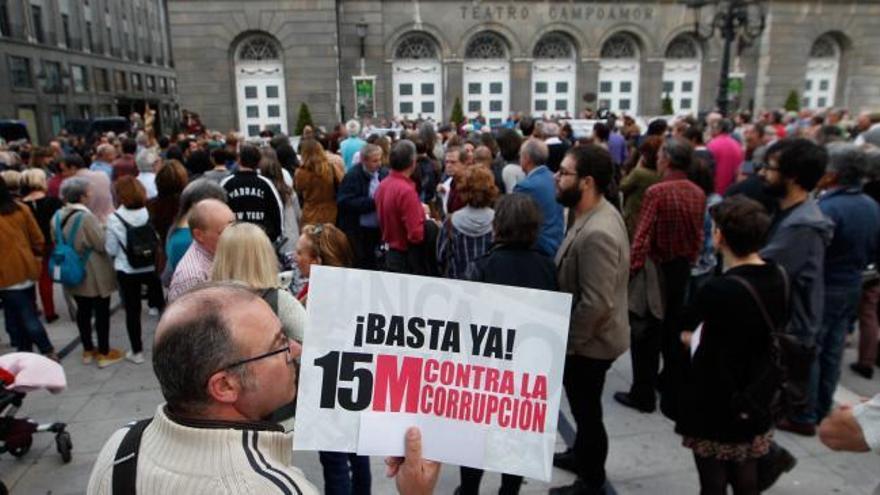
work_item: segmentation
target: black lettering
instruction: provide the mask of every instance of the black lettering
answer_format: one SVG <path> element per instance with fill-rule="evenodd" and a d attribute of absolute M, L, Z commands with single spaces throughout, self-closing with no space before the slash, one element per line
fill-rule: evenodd
<path fill-rule="evenodd" d="M 522 7 L 520 11 L 520 17 L 522 20 L 526 20 L 529 16 L 529 9 L 526 7 Z"/>
<path fill-rule="evenodd" d="M 579 20 L 582 18 L 583 12 L 582 7 L 578 6 L 576 7 L 572 7 L 571 10 L 571 14 L 570 18 L 573 20 Z"/>
<path fill-rule="evenodd" d="M 499 359 L 503 359 L 502 332 L 500 327 L 489 327 L 488 336 L 482 355 L 485 357 L 494 357 Z"/>
<path fill-rule="evenodd" d="M 413 348 L 421 348 L 424 344 L 424 336 L 423 329 L 425 325 L 424 319 L 417 317 L 409 319 L 408 326 L 408 331 L 410 335 L 407 338 L 407 346 Z"/>
<path fill-rule="evenodd" d="M 358 347 L 363 346 L 363 328 L 364 316 L 358 316 L 356 320 L 356 329 L 355 340 L 354 345 Z"/>
<path fill-rule="evenodd" d="M 483 325 L 479 326 L 474 324 L 470 324 L 470 329 L 472 337 L 472 355 L 479 355 L 480 353 L 481 344 L 485 337 L 487 330 L 487 326 Z"/>
<path fill-rule="evenodd" d="M 467 14 L 467 10 L 468 10 L 467 6 L 461 6 L 461 12 L 463 21 L 465 18 L 466 20 Z"/>
<path fill-rule="evenodd" d="M 440 330 L 446 323 L 442 320 L 429 319 L 427 323 L 430 328 L 430 340 L 429 347 L 432 351 L 438 349 L 439 333 Z"/>
<path fill-rule="evenodd" d="M 405 345 L 404 340 L 404 321 L 403 316 L 397 315 L 393 315 L 390 320 L 385 343 L 387 345 L 394 345 L 402 347 Z"/>
<path fill-rule="evenodd" d="M 586 7 L 585 10 L 585 15 L 584 19 L 587 20 L 589 20 L 592 16 L 594 12 L 594 8 L 592 7 Z"/>
<path fill-rule="evenodd" d="M 647 7 L 643 10 L 645 10 L 645 20 L 651 20 L 652 15 L 653 11 L 653 8 L 649 7 Z"/>
<path fill-rule="evenodd" d="M 371 344 L 382 344 L 384 341 L 384 329 L 386 321 L 385 317 L 380 314 L 370 313 L 367 320 L 366 343 Z"/>
<path fill-rule="evenodd" d="M 509 6 L 507 10 L 507 16 L 508 20 L 515 20 L 516 16 L 517 10 L 515 6 Z"/>
<path fill-rule="evenodd" d="M 364 368 L 356 369 L 355 364 L 360 363 L 373 363 L 373 354 L 365 353 L 343 353 L 339 373 L 339 381 L 344 382 L 357 382 L 351 388 L 339 386 L 338 395 L 338 402 L 341 407 L 348 410 L 355 411 L 366 409 L 372 400 L 373 374 L 369 369 Z"/>
<path fill-rule="evenodd" d="M 552 20 L 556 20 L 558 16 L 558 12 L 556 7 L 551 5 L 549 8 L 549 16 Z"/>
<path fill-rule="evenodd" d="M 450 321 L 446 323 L 443 341 L 441 346 L 441 350 L 447 352 L 460 352 L 460 343 L 459 326 L 457 322 Z"/>
<path fill-rule="evenodd" d="M 629 20 L 630 9 L 627 7 L 620 7 L 618 11 L 618 15 L 621 20 Z"/>
<path fill-rule="evenodd" d="M 601 8 L 601 7 L 597 9 L 596 14 L 597 19 L 602 20 L 603 20 L 605 16 L 605 12 L 604 8 Z"/>

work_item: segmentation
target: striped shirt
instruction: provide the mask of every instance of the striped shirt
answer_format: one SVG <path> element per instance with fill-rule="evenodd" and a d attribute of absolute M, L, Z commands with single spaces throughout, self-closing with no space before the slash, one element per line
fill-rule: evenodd
<path fill-rule="evenodd" d="M 444 268 L 444 274 L 445 278 L 465 279 L 468 265 L 491 249 L 493 235 L 491 231 L 486 234 L 478 236 L 469 236 L 453 227 L 451 221 L 446 221 L 438 239 L 438 260 Z"/>
<path fill-rule="evenodd" d="M 168 294 L 168 303 L 172 302 L 190 289 L 200 284 L 209 280 L 213 263 L 213 255 L 197 242 L 193 241 L 187 251 L 178 263 L 173 275 Z"/>

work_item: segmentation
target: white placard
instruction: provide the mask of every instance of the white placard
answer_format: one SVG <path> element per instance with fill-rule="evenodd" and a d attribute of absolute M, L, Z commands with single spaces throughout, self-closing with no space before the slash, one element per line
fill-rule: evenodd
<path fill-rule="evenodd" d="M 550 481 L 571 305 L 570 294 L 462 281 L 318 266 L 312 266 L 308 304 L 308 328 L 304 339 L 294 449 L 356 452 L 365 455 L 402 455 L 405 428 L 416 425 L 422 430 L 424 457 L 437 461 L 526 476 Z"/>

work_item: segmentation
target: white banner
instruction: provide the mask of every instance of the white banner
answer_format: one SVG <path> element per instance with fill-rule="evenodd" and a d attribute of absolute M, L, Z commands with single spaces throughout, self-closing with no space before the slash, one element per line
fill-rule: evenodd
<path fill-rule="evenodd" d="M 318 266 L 313 266 L 310 281 L 307 331 L 304 341 L 295 430 L 295 449 L 357 452 L 364 455 L 403 455 L 404 431 L 412 425 L 422 430 L 424 456 L 435 461 L 521 475 L 548 481 L 551 475 L 571 303 L 569 294 L 463 281 Z"/>

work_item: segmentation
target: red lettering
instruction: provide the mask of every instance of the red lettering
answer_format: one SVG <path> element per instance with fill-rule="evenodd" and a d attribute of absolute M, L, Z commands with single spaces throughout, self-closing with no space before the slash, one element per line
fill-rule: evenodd
<path fill-rule="evenodd" d="M 510 417 L 509 413 L 511 408 L 511 399 L 506 397 L 501 399 L 500 405 L 502 410 L 499 413 L 498 423 L 500 427 L 506 428 L 510 423 Z"/>
<path fill-rule="evenodd" d="M 547 406 L 546 403 L 536 403 L 534 408 L 534 412 L 533 419 L 531 427 L 531 431 L 542 433 L 545 431 L 546 413 Z"/>
<path fill-rule="evenodd" d="M 547 399 L 547 377 L 544 375 L 539 375 L 535 378 L 535 382 L 532 394 L 534 398 L 546 401 Z"/>
<path fill-rule="evenodd" d="M 459 394 L 463 394 L 457 390 L 453 389 L 449 389 L 447 396 L 447 404 L 446 411 L 444 416 L 448 418 L 453 418 L 457 415 Z M 467 392 L 463 392 L 464 395 L 468 394 Z"/>
<path fill-rule="evenodd" d="M 431 414 L 431 401 L 433 394 L 433 387 L 426 385 L 422 390 L 419 406 L 419 412 L 426 414 Z"/>
<path fill-rule="evenodd" d="M 437 380 L 437 371 L 439 368 L 439 363 L 434 359 L 428 359 L 425 363 L 424 379 L 428 383 L 435 383 Z"/>
<path fill-rule="evenodd" d="M 397 357 L 390 355 L 378 355 L 375 371 L 375 385 L 373 401 L 373 411 L 386 411 L 386 400 L 390 394 L 390 412 L 399 412 L 406 396 L 405 411 L 409 413 L 417 412 L 418 402 L 421 382 L 422 358 L 404 357 L 400 371 L 398 373 Z"/>
<path fill-rule="evenodd" d="M 445 361 L 441 363 L 440 372 L 440 382 L 444 385 L 452 385 L 454 381 L 455 367 L 453 363 L 449 361 Z"/>
<path fill-rule="evenodd" d="M 502 372 L 501 379 L 501 383 L 498 392 L 504 394 L 513 395 L 514 391 L 514 376 L 512 372 L 507 370 Z"/>
<path fill-rule="evenodd" d="M 519 424 L 514 426 L 524 431 L 528 431 L 532 425 L 530 423 L 532 419 L 532 405 L 530 401 L 522 401 L 519 420 Z"/>
<path fill-rule="evenodd" d="M 445 388 L 441 387 L 437 387 L 434 392 L 433 414 L 437 416 L 443 416 L 446 408 L 446 403 L 447 393 Z"/>
<path fill-rule="evenodd" d="M 471 421 L 471 404 L 473 396 L 470 392 L 464 392 L 461 396 L 461 405 L 457 419 L 467 421 Z"/>
<path fill-rule="evenodd" d="M 492 392 L 498 392 L 498 382 L 500 374 L 499 370 L 492 368 L 487 368 L 486 373 L 486 381 L 485 385 L 484 390 Z"/>
<path fill-rule="evenodd" d="M 455 379 L 455 386 L 458 387 L 469 388 L 470 365 L 458 364 Z"/>
<path fill-rule="evenodd" d="M 491 423 L 492 417 L 498 410 L 499 405 L 499 401 L 498 397 L 490 394 L 487 398 L 486 415 L 484 422 L 487 424 Z"/>

